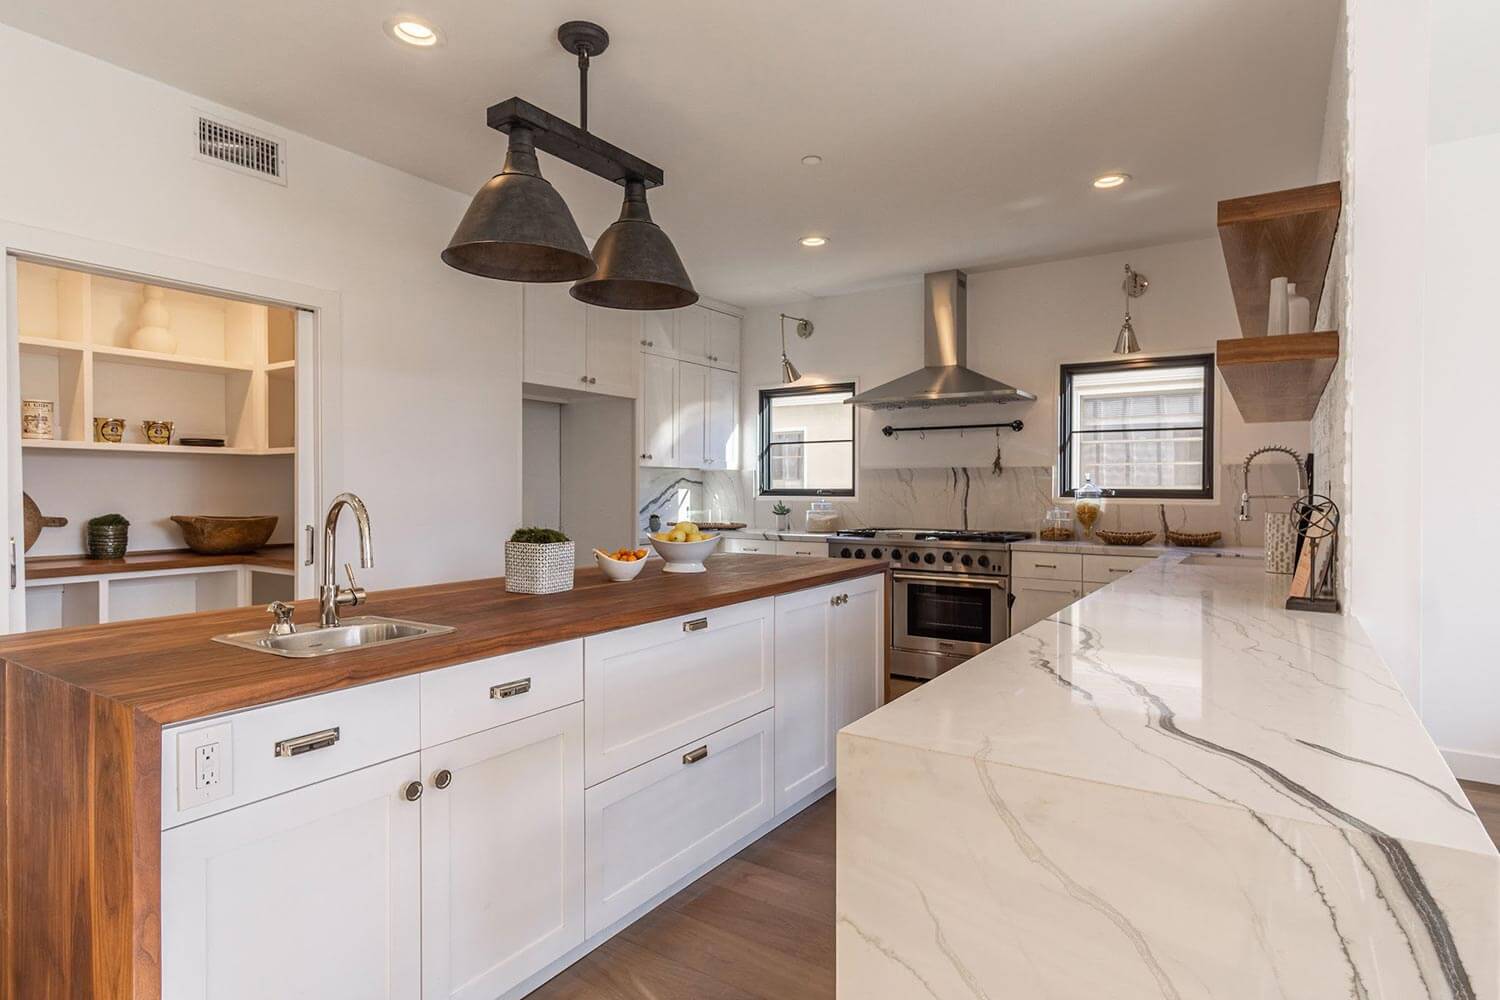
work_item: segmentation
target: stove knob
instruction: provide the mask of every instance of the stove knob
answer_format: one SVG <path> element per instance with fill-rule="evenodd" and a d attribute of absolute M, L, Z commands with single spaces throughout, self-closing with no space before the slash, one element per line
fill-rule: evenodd
<path fill-rule="evenodd" d="M 990 558 L 986 555 L 980 555 L 978 558 L 978 565 L 983 568 L 987 568 L 990 564 Z"/>
<path fill-rule="evenodd" d="M 893 560 L 898 562 L 903 558 L 901 550 L 897 549 L 891 549 L 890 555 Z"/>
<path fill-rule="evenodd" d="M 942 557 L 944 562 L 951 564 L 954 560 L 954 554 L 951 552 L 944 552 Z"/>
<path fill-rule="evenodd" d="M 871 549 L 871 558 L 876 559 L 882 559 L 882 551 L 879 547 Z"/>
<path fill-rule="evenodd" d="M 933 564 L 935 561 L 935 557 L 933 553 L 929 552 L 923 556 L 923 561 L 928 564 Z"/>
<path fill-rule="evenodd" d="M 908 555 L 908 561 L 913 564 L 918 563 L 920 558 L 918 553 L 913 552 Z"/>
<path fill-rule="evenodd" d="M 843 547 L 840 552 L 840 557 L 847 558 L 851 557 L 851 550 L 847 547 Z"/>
<path fill-rule="evenodd" d="M 860 548 L 855 550 L 854 557 L 858 559 L 863 559 L 866 557 L 866 553 L 864 549 Z"/>
<path fill-rule="evenodd" d="M 973 556 L 966 554 L 961 557 L 960 561 L 964 567 L 970 567 L 973 563 Z"/>

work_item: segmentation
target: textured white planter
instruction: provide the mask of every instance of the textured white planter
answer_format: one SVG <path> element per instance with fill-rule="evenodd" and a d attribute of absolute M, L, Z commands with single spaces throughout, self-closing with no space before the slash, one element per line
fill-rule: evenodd
<path fill-rule="evenodd" d="M 574 583 L 575 553 L 574 541 L 544 544 L 507 542 L 505 547 L 506 569 L 506 589 L 510 592 L 533 594 L 546 594 L 572 590 Z"/>
<path fill-rule="evenodd" d="M 1294 572 L 1296 529 L 1293 516 L 1286 512 L 1266 512 L 1264 524 L 1265 568 L 1267 573 L 1280 574 L 1290 574 Z"/>

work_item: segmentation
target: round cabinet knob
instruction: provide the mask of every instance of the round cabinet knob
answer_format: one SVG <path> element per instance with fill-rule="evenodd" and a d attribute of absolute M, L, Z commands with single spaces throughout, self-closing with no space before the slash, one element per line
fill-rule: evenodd
<path fill-rule="evenodd" d="M 919 553 L 913 552 L 909 554 L 908 559 L 909 562 L 914 564 L 920 561 Z"/>
<path fill-rule="evenodd" d="M 923 561 L 927 564 L 932 564 L 936 561 L 934 554 L 929 552 L 923 556 Z"/>
<path fill-rule="evenodd" d="M 840 552 L 840 556 L 844 558 L 851 558 L 851 550 L 847 547 L 843 547 Z"/>
<path fill-rule="evenodd" d="M 403 791 L 404 798 L 408 801 L 415 802 L 422 796 L 424 788 L 420 781 L 411 781 L 405 787 Z"/>
<path fill-rule="evenodd" d="M 882 550 L 878 547 L 872 549 L 870 554 L 873 559 L 882 559 Z"/>
<path fill-rule="evenodd" d="M 452 782 L 452 772 L 448 769 L 442 769 L 437 772 L 433 779 L 436 787 L 441 790 L 449 787 Z"/>
<path fill-rule="evenodd" d="M 968 567 L 972 566 L 973 562 L 973 557 L 967 554 L 966 554 L 961 557 L 960 561 L 963 566 Z"/>
<path fill-rule="evenodd" d="M 944 552 L 942 557 L 945 564 L 951 564 L 954 560 L 954 554 L 951 552 Z"/>
<path fill-rule="evenodd" d="M 989 556 L 985 555 L 980 555 L 978 558 L 978 565 L 981 567 L 988 567 L 990 564 Z"/>
<path fill-rule="evenodd" d="M 855 550 L 855 558 L 860 559 L 866 558 L 866 553 L 864 549 L 860 548 Z"/>

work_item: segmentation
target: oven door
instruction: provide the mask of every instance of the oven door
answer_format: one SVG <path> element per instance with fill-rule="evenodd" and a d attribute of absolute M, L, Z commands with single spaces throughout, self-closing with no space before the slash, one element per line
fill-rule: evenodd
<path fill-rule="evenodd" d="M 892 649 L 967 657 L 974 655 L 1008 638 L 1009 608 L 1008 579 L 948 574 L 893 572 Z"/>

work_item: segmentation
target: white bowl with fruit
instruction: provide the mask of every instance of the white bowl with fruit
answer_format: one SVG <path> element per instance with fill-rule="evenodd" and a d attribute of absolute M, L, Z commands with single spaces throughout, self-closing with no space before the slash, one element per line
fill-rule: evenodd
<path fill-rule="evenodd" d="M 648 550 L 641 548 L 630 549 L 622 548 L 609 553 L 596 548 L 594 552 L 596 563 L 608 579 L 614 582 L 627 582 L 636 578 L 644 566 L 648 556 Z"/>
<path fill-rule="evenodd" d="M 701 573 L 706 571 L 703 561 L 712 553 L 719 543 L 720 535 L 703 533 L 693 522 L 678 522 L 669 529 L 650 536 L 653 546 L 665 562 L 663 573 Z"/>

